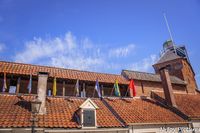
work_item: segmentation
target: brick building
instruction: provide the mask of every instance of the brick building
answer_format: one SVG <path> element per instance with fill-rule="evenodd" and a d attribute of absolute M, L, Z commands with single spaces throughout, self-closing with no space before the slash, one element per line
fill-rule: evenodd
<path fill-rule="evenodd" d="M 200 130 L 200 94 L 195 79 L 195 75 L 186 52 L 180 52 L 180 48 L 185 51 L 185 47 L 172 48 L 168 41 L 168 46 L 164 48 L 164 52 L 159 61 L 153 65 L 156 74 L 150 73 L 127 70 L 122 70 L 121 75 L 76 70 L 60 68 L 19 63 L 14 62 L 0 61 L 0 132 L 30 132 L 32 127 L 31 118 L 31 101 L 34 100 L 36 95 L 43 100 L 40 112 L 37 116 L 39 120 L 36 124 L 36 132 L 114 132 L 129 133 L 156 132 L 164 131 L 168 132 L 170 128 L 177 131 L 189 129 Z M 112 93 L 114 81 L 118 79 L 121 97 L 117 97 Z M 129 83 L 132 78 L 134 81 L 137 95 L 133 97 L 128 88 Z M 97 78 L 102 92 L 103 98 L 99 99 L 94 87 Z M 57 96 L 47 96 L 53 88 L 53 81 L 56 77 Z M 79 97 L 75 96 L 75 86 L 78 78 L 79 82 Z M 32 75 L 32 89 L 30 94 L 27 88 L 29 83 L 30 75 Z M 7 87 L 6 92 L 3 92 L 5 77 Z M 92 125 L 87 126 L 89 118 Z M 15 88 L 14 92 L 9 91 L 13 88 Z"/>

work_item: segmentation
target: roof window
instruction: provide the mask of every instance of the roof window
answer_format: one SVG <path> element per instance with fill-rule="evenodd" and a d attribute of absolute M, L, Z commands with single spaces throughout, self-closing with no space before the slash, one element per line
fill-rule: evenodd
<path fill-rule="evenodd" d="M 82 128 L 96 128 L 97 126 L 96 113 L 96 109 L 98 109 L 98 106 L 89 98 L 80 106 L 79 115 Z"/>

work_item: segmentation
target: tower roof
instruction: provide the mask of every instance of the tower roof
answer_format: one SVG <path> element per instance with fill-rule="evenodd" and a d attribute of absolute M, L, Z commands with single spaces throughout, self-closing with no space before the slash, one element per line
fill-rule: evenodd
<path fill-rule="evenodd" d="M 173 60 L 183 58 L 179 56 L 174 53 L 174 51 L 168 51 L 164 53 L 160 58 L 156 64 L 164 63 L 165 62 Z"/>

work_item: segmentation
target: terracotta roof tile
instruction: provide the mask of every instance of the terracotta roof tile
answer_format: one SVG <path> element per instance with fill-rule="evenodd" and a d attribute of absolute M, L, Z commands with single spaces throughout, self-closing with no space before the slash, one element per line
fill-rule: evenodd
<path fill-rule="evenodd" d="M 7 73 L 16 74 L 31 75 L 29 74 L 37 75 L 38 71 L 49 72 L 50 75 L 48 76 L 52 77 L 56 76 L 58 78 L 73 79 L 77 79 L 87 81 L 96 81 L 97 77 L 99 80 L 99 82 L 110 83 L 114 83 L 116 79 L 117 81 L 118 79 L 119 84 L 127 84 L 130 82 L 123 77 L 124 76 L 113 74 L 100 73 L 84 71 L 68 69 L 51 67 L 45 66 L 34 65 L 28 64 L 16 63 L 12 62 L 8 62 L 0 61 L 0 73 L 6 72 Z"/>
<path fill-rule="evenodd" d="M 200 94 L 196 93 L 198 94 L 190 94 L 178 93 L 174 93 L 176 104 L 178 109 L 186 115 L 191 118 L 200 118 Z M 153 93 L 157 93 L 156 94 L 164 99 L 164 93 L 162 92 L 155 92 L 157 91 L 153 92 Z"/>
<path fill-rule="evenodd" d="M 119 115 L 125 122 L 126 124 L 131 123 L 157 123 L 184 122 L 184 120 L 180 117 L 172 112 L 168 109 L 167 109 L 157 102 L 151 99 L 147 99 L 136 98 L 132 99 L 106 99 L 106 100 L 111 106 Z"/>
<path fill-rule="evenodd" d="M 119 122 L 114 116 L 113 118 L 113 115 L 109 110 L 102 102 L 102 101 L 96 99 L 94 100 L 93 100 L 97 106 L 100 108 L 98 109 L 97 110 L 97 123 L 103 127 L 117 127 L 122 126 Z"/>
<path fill-rule="evenodd" d="M 108 99 L 104 99 L 117 113 L 124 120 L 126 124 L 133 123 L 157 123 L 178 122 L 185 122 L 184 120 L 152 99 L 142 99 L 138 98 L 130 99 L 121 99 L 117 98 L 112 100 Z M 36 123 L 39 127 L 54 128 L 52 127 L 61 128 L 76 128 L 80 126 L 74 116 L 74 113 L 78 110 L 80 105 L 86 100 L 82 98 L 67 98 L 67 99 L 55 97 L 48 97 L 46 103 L 47 113 L 44 115 L 38 115 L 40 121 Z M 33 96 L 22 96 L 24 100 L 19 99 L 16 95 L 1 94 L 0 97 L 0 127 L 31 127 L 30 117 L 31 118 L 30 106 L 30 102 L 33 98 Z M 101 100 L 96 98 L 92 98 L 92 101 L 99 107 L 97 110 L 97 121 L 98 127 L 122 127 L 122 125 L 117 118 L 110 110 Z"/>
<path fill-rule="evenodd" d="M 77 128 L 79 125 L 76 120 L 74 116 L 74 113 L 78 110 L 80 105 L 85 101 L 85 99 L 77 98 L 63 99 L 65 98 L 56 98 L 48 97 L 47 100 L 46 105 L 47 113 L 44 115 L 38 115 L 40 121 L 36 124 L 40 127 L 50 127 L 65 128 Z M 30 127 L 31 125 L 30 119 L 31 117 L 31 109 L 30 111 L 31 106 L 30 102 L 33 98 L 33 96 L 22 96 L 24 100 L 20 100 L 17 96 L 14 95 L 0 94 L 0 123 L 0 127 Z M 115 117 L 102 102 L 101 100 L 97 99 L 93 98 L 95 99 L 92 99 L 99 108 L 97 110 L 97 125 L 100 127 L 123 127 L 120 123 Z"/>

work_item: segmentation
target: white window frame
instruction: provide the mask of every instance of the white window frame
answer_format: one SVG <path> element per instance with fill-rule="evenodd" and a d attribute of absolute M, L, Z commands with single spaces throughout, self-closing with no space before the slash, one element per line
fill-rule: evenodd
<path fill-rule="evenodd" d="M 82 128 L 86 129 L 93 128 L 91 129 L 97 128 L 97 120 L 96 113 L 96 109 L 98 109 L 98 107 L 89 97 L 80 107 L 79 114 L 80 118 L 80 122 L 82 123 L 80 123 Z M 91 127 L 93 126 L 84 126 L 83 121 L 84 123 L 84 119 L 83 112 L 85 110 L 93 110 L 94 112 L 95 117 L 94 115 L 94 117 L 95 121 L 94 119 L 95 123 L 95 126 Z"/>
<path fill-rule="evenodd" d="M 96 112 L 96 109 L 90 109 L 84 108 L 86 109 L 81 109 L 81 124 L 82 128 L 96 128 L 97 126 Z M 90 110 L 94 111 L 94 120 L 95 118 L 94 122 L 95 120 L 95 125 L 93 126 L 84 126 L 84 115 L 83 117 L 84 112 L 83 114 L 84 110 Z"/>

